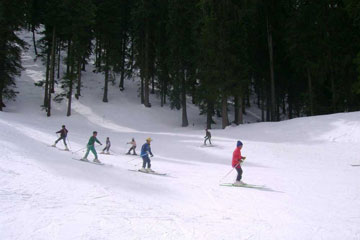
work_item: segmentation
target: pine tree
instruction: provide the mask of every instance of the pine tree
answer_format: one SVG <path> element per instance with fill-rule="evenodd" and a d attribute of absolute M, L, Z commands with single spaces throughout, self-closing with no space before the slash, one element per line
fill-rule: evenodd
<path fill-rule="evenodd" d="M 24 18 L 26 10 L 22 0 L 4 0 L 0 2 L 0 111 L 2 111 L 5 106 L 4 99 L 13 99 L 17 93 L 13 88 L 15 85 L 15 77 L 20 75 L 22 69 L 21 60 L 21 50 L 25 45 L 24 41 L 19 38 L 16 34 L 24 23 Z"/>

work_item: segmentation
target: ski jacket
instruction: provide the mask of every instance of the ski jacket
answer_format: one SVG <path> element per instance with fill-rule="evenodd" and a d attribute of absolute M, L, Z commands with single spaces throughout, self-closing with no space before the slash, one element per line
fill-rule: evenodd
<path fill-rule="evenodd" d="M 150 144 L 146 143 L 142 145 L 141 152 L 141 157 L 147 156 L 148 158 L 148 153 L 150 153 L 150 155 L 153 155 L 151 151 Z"/>
<path fill-rule="evenodd" d="M 134 147 L 138 146 L 136 145 L 136 141 L 132 141 L 127 143 L 130 144 Z"/>
<path fill-rule="evenodd" d="M 94 146 L 95 141 L 96 142 L 100 144 L 102 143 L 96 138 L 97 137 L 91 136 L 87 145 L 90 146 Z"/>
<path fill-rule="evenodd" d="M 240 165 L 242 161 L 240 160 L 242 159 L 241 152 L 239 147 L 238 147 L 234 150 L 233 154 L 232 163 L 232 167 L 241 168 L 241 165 Z"/>
<path fill-rule="evenodd" d="M 106 140 L 106 146 L 109 147 L 111 146 L 111 144 L 110 140 Z"/>
<path fill-rule="evenodd" d="M 65 128 L 64 128 L 60 130 L 55 133 L 60 133 L 61 138 L 62 137 L 66 137 L 68 132 L 69 131 Z"/>

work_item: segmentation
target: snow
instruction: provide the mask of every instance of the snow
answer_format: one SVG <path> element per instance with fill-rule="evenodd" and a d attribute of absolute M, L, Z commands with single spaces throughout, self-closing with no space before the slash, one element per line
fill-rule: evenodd
<path fill-rule="evenodd" d="M 203 147 L 205 117 L 198 115 L 198 107 L 189 105 L 189 127 L 181 128 L 181 112 L 160 107 L 159 100 L 152 96 L 152 108 L 144 108 L 137 97 L 137 81 L 126 81 L 125 92 L 120 92 L 117 87 L 110 87 L 109 103 L 102 103 L 102 92 L 103 76 L 88 69 L 84 76 L 85 81 L 96 87 L 83 88 L 83 97 L 73 101 L 72 117 L 66 117 L 66 102 L 53 104 L 52 115 L 49 119 L 41 109 L 43 90 L 33 84 L 43 78 L 44 70 L 40 60 L 33 62 L 31 47 L 22 57 L 25 69 L 18 81 L 19 96 L 15 102 L 10 102 L 4 112 L 0 112 L 0 239 L 190 239 L 360 239 L 360 168 L 350 164 L 360 164 L 360 112 L 346 113 L 302 118 L 274 123 L 257 123 L 212 130 L 214 147 Z M 129 171 L 141 167 L 141 160 L 124 154 L 131 146 L 126 144 L 133 136 L 138 142 L 137 152 L 148 136 L 155 140 L 151 143 L 154 156 L 152 164 L 154 170 L 169 175 L 159 176 Z M 236 175 L 235 170 L 223 179 L 231 169 L 231 157 L 238 139 L 245 143 L 242 152 L 247 158 L 243 165 L 243 182 L 267 186 L 266 190 L 218 186 L 220 182 L 233 182 Z M 106 138 L 110 136 L 112 155 L 99 155 L 101 161 L 107 165 L 102 166 L 74 160 L 83 156 L 86 143 L 94 130 L 98 131 L 98 139 L 104 143 Z M 48 147 L 58 138 L 55 134 L 64 123 L 68 127 L 71 152 L 59 151 L 63 146 L 62 141 L 57 144 L 59 149 Z M 24 37 L 28 39 L 30 35 L 23 33 Z M 96 149 L 101 152 L 102 146 Z"/>

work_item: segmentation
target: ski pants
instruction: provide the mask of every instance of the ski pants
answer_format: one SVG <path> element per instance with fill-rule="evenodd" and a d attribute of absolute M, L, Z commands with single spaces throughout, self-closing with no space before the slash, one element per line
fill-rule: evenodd
<path fill-rule="evenodd" d="M 236 180 L 236 181 L 240 181 L 241 180 L 243 171 L 241 167 L 237 167 L 236 170 L 238 174 Z"/>
<path fill-rule="evenodd" d="M 84 158 L 87 158 L 89 154 L 90 150 L 94 155 L 96 160 L 98 158 L 97 153 L 95 149 L 94 145 L 87 145 L 87 150 L 85 155 Z"/>
<path fill-rule="evenodd" d="M 60 140 L 63 140 L 65 146 L 67 146 L 66 141 L 66 137 L 62 136 L 60 136 L 55 142 L 56 145 Z"/>
<path fill-rule="evenodd" d="M 151 168 L 151 164 L 150 159 L 148 155 L 144 156 L 142 156 L 143 162 L 143 168 L 147 167 L 146 166 L 147 163 L 148 168 Z"/>
<path fill-rule="evenodd" d="M 111 145 L 106 145 L 104 149 L 102 150 L 104 153 L 105 149 L 108 153 L 109 152 Z"/>
<path fill-rule="evenodd" d="M 129 150 L 128 153 L 129 155 L 132 149 L 133 151 L 133 155 L 136 155 L 135 148 L 136 150 L 136 146 L 132 146 Z"/>
<path fill-rule="evenodd" d="M 205 146 L 207 141 L 208 140 L 211 145 L 211 138 L 209 137 L 205 137 L 204 144 Z"/>

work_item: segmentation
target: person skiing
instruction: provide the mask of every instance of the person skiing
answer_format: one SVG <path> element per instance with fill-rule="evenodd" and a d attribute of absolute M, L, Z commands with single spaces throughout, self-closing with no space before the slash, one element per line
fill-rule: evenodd
<path fill-rule="evenodd" d="M 94 145 L 96 141 L 97 142 L 101 145 L 103 144 L 96 138 L 98 132 L 94 131 L 92 136 L 90 138 L 87 145 L 87 150 L 85 156 L 80 160 L 87 161 L 88 161 L 87 157 L 90 151 L 94 154 L 95 158 L 93 161 L 96 163 L 101 163 L 98 159 L 96 150 Z"/>
<path fill-rule="evenodd" d="M 152 140 L 150 137 L 146 139 L 146 143 L 142 145 L 141 152 L 141 156 L 143 160 L 143 165 L 141 169 L 139 171 L 147 173 L 148 172 L 154 172 L 151 168 L 151 164 L 149 156 L 149 153 L 153 158 L 153 155 L 151 151 L 150 144 Z M 145 168 L 147 164 L 147 169 L 145 169 Z"/>
<path fill-rule="evenodd" d="M 207 141 L 208 140 L 211 146 L 211 135 L 210 131 L 207 130 L 209 129 L 205 129 L 206 133 L 206 136 L 203 138 L 205 138 L 204 143 L 205 146 Z"/>
<path fill-rule="evenodd" d="M 107 137 L 106 140 L 106 145 L 104 149 L 102 150 L 101 154 L 104 154 L 105 152 L 106 149 L 106 154 L 110 154 L 109 149 L 110 151 L 111 143 L 109 137 Z"/>
<path fill-rule="evenodd" d="M 241 181 L 243 172 L 241 167 L 241 163 L 247 158 L 241 155 L 241 151 L 243 144 L 241 141 L 237 141 L 237 146 L 233 153 L 232 163 L 232 167 L 235 168 L 238 174 L 235 183 L 233 184 L 237 186 L 241 185 L 245 184 L 245 183 Z"/>
<path fill-rule="evenodd" d="M 69 151 L 68 147 L 67 146 L 66 139 L 68 131 L 65 126 L 66 125 L 62 125 L 62 129 L 56 132 L 56 134 L 60 133 L 60 137 L 55 141 L 55 143 L 51 146 L 56 147 L 56 144 L 61 140 L 63 140 L 63 142 L 65 146 L 65 150 L 68 151 Z"/>
<path fill-rule="evenodd" d="M 129 155 L 132 149 L 133 151 L 133 155 L 137 155 L 135 150 L 137 145 L 136 146 L 136 142 L 134 138 L 132 138 L 131 142 L 126 143 L 129 144 L 131 144 L 131 148 L 129 150 L 126 154 Z"/>

